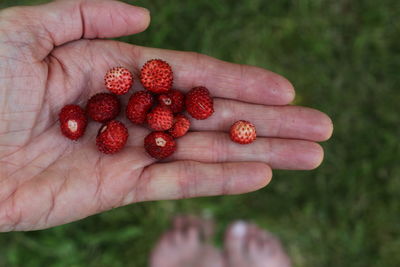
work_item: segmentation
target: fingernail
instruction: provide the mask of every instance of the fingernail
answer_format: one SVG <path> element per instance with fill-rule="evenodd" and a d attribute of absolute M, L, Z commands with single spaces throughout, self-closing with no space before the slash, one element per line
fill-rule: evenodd
<path fill-rule="evenodd" d="M 146 8 L 138 6 L 134 6 L 143 13 L 148 14 L 150 14 L 150 10 Z"/>
<path fill-rule="evenodd" d="M 231 232 L 234 237 L 239 238 L 243 237 L 246 234 L 247 230 L 247 225 L 246 223 L 242 221 L 239 221 L 233 224 L 232 228 Z"/>

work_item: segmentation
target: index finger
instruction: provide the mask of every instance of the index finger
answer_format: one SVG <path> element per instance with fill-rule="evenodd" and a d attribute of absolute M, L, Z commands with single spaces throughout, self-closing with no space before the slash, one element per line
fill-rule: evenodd
<path fill-rule="evenodd" d="M 191 52 L 184 52 L 142 47 L 136 47 L 135 55 L 140 57 L 137 63 L 142 65 L 148 60 L 155 58 L 159 58 L 168 62 L 171 66 L 174 72 L 174 87 L 181 90 L 186 91 L 195 86 L 204 86 L 210 89 L 212 95 L 216 97 L 232 99 L 253 103 L 269 105 L 286 105 L 293 101 L 295 94 L 292 84 L 285 78 L 273 72 L 258 67 L 226 62 L 202 54 Z"/>
<path fill-rule="evenodd" d="M 174 73 L 173 87 L 185 92 L 196 86 L 206 86 L 214 97 L 237 100 L 252 103 L 266 105 L 287 105 L 294 99 L 295 93 L 292 85 L 286 78 L 267 70 L 257 67 L 226 62 L 204 55 L 192 52 L 186 52 L 160 49 L 143 47 L 121 42 L 106 40 L 92 40 L 89 47 L 87 42 L 81 42 L 71 43 L 63 46 L 53 52 L 59 61 L 62 61 L 64 66 L 69 66 L 69 72 L 85 73 L 89 75 L 92 93 L 104 89 L 103 76 L 109 68 L 116 66 L 125 66 L 133 70 L 138 77 L 141 68 L 148 60 L 157 58 L 167 61 L 171 66 Z M 78 90 L 84 81 L 75 76 L 70 85 L 74 84 L 69 91 Z M 139 82 L 135 82 L 136 89 L 143 89 Z M 79 70 L 74 70 L 74 66 L 79 66 Z M 96 71 L 93 71 L 93 66 L 96 66 Z M 73 64 L 69 63 L 73 58 Z"/>

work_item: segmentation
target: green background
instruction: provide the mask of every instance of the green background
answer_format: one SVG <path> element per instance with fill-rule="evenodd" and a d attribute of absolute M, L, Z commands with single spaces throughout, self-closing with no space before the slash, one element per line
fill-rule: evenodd
<path fill-rule="evenodd" d="M 145 33 L 122 39 L 132 43 L 155 47 L 201 52 L 224 60 L 263 67 L 286 76 L 297 88 L 297 104 L 318 108 L 332 116 L 336 129 L 331 140 L 323 144 L 326 151 L 325 160 L 320 168 L 309 172 L 277 171 L 269 186 L 257 192 L 239 196 L 228 196 L 175 201 L 164 201 L 131 205 L 93 216 L 77 222 L 42 231 L 0 234 L 0 266 L 145 266 L 152 247 L 161 233 L 167 229 L 171 217 L 180 213 L 213 215 L 217 223 L 216 245 L 220 246 L 224 229 L 232 220 L 243 219 L 250 220 L 273 232 L 281 238 L 296 266 L 400 266 L 400 141 L 400 90 L 400 26 L 399 22 L 400 4 L 398 0 L 333 1 L 323 0 L 272 1 L 262 0 L 232 1 L 189 0 L 177 1 L 148 0 L 134 2 L 151 10 L 153 23 Z M 0 9 L 11 5 L 34 4 L 45 1 L 25 1 L 1 0 Z"/>

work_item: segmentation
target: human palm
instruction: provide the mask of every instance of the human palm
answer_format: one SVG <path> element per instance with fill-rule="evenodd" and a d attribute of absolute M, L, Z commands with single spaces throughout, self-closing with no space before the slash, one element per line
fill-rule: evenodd
<path fill-rule="evenodd" d="M 271 177 L 271 168 L 290 169 L 312 169 L 319 165 L 323 156 L 322 148 L 314 142 L 328 139 L 332 131 L 331 120 L 324 114 L 315 110 L 287 105 L 294 97 L 293 88 L 286 79 L 263 69 L 223 62 L 200 54 L 146 48 L 100 38 L 118 37 L 143 31 L 149 23 L 148 11 L 112 0 L 97 1 L 58 1 L 43 6 L 6 9 L 0 13 L 0 231 L 41 229 L 73 221 L 115 207 L 141 201 L 184 198 L 199 196 L 245 193 L 266 186 Z M 120 65 L 128 67 L 137 75 L 141 65 L 151 58 L 162 58 L 170 63 L 174 71 L 174 87 L 183 91 L 200 84 L 208 87 L 215 98 L 215 114 L 206 121 L 192 121 L 191 132 L 178 141 L 178 150 L 168 161 L 157 162 L 146 154 L 143 147 L 143 140 L 150 130 L 129 123 L 122 114 L 118 119 L 128 126 L 130 136 L 126 148 L 114 155 L 104 155 L 97 151 L 94 140 L 100 124 L 93 122 L 89 123 L 85 136 L 75 143 L 61 136 L 57 120 L 60 109 L 67 104 L 74 103 L 84 106 L 89 96 L 104 90 L 103 75 L 110 67 Z M 247 119 L 256 125 L 259 138 L 252 145 L 242 146 L 231 142 L 225 131 L 237 119 Z M 134 90 L 141 89 L 136 79 Z M 127 97 L 121 99 L 126 104 Z"/>

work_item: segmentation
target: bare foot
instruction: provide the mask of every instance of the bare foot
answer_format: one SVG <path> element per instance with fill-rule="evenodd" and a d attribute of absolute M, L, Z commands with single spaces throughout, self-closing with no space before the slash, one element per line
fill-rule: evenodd
<path fill-rule="evenodd" d="M 213 230 L 212 224 L 208 221 L 202 220 L 198 218 L 190 216 L 186 216 L 184 217 L 177 217 L 174 221 L 172 229 L 167 232 L 162 236 L 153 250 L 150 261 L 151 261 L 150 267 L 222 267 L 223 265 L 222 254 L 215 248 L 207 243 L 212 234 Z"/>
<path fill-rule="evenodd" d="M 291 265 L 290 260 L 281 245 L 280 241 L 270 233 L 259 228 L 255 225 L 239 221 L 232 224 L 226 232 L 225 237 L 225 259 L 227 267 L 290 267 Z"/>

